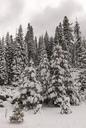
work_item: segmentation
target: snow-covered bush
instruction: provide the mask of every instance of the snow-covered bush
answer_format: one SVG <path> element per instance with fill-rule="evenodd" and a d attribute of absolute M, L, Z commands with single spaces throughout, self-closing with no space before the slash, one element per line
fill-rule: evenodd
<path fill-rule="evenodd" d="M 59 113 L 64 114 L 70 114 L 72 112 L 70 108 L 70 98 L 68 97 L 63 96 L 63 101 L 61 105 L 61 112 Z"/>
<path fill-rule="evenodd" d="M 0 99 L 3 103 L 3 107 L 5 102 L 11 103 L 13 98 L 17 91 L 17 89 L 13 87 L 5 86 L 1 86 L 0 89 Z"/>
<path fill-rule="evenodd" d="M 17 103 L 13 111 L 13 115 L 11 116 L 10 117 L 10 122 L 13 123 L 19 123 L 23 122 L 23 119 L 24 115 L 22 111 L 19 107 Z"/>

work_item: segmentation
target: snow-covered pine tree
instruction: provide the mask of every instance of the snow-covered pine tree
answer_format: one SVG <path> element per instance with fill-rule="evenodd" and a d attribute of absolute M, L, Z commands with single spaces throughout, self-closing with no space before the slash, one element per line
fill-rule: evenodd
<path fill-rule="evenodd" d="M 75 22 L 74 31 L 75 40 L 74 47 L 74 54 L 75 52 L 74 56 L 75 54 L 74 58 L 75 62 L 75 66 L 78 66 L 79 64 L 79 55 L 81 52 L 82 45 L 81 36 L 80 27 L 78 21 Z"/>
<path fill-rule="evenodd" d="M 77 94 L 73 85 L 70 73 L 69 65 L 68 64 L 68 60 L 66 58 L 66 54 L 68 54 L 64 52 L 66 51 L 63 51 L 61 46 L 57 45 L 56 45 L 53 50 L 53 53 L 51 63 L 51 83 L 48 90 L 49 97 L 50 99 L 53 103 L 58 105 L 59 103 L 61 104 L 64 100 L 65 102 L 65 98 L 63 97 L 69 97 L 70 99 L 70 103 L 73 104 L 77 104 L 76 102 Z"/>
<path fill-rule="evenodd" d="M 53 53 L 54 41 L 54 39 L 51 35 L 50 40 L 50 47 L 48 48 L 52 49 L 50 51 L 50 59 L 51 61 L 51 57 Z"/>
<path fill-rule="evenodd" d="M 73 59 L 72 53 L 73 49 L 73 41 L 74 41 L 72 32 L 73 32 L 71 25 L 69 22 L 69 20 L 66 15 L 63 20 L 63 29 L 64 41 L 65 45 L 66 43 L 66 48 L 68 52 L 68 60 L 71 65 L 72 65 Z"/>
<path fill-rule="evenodd" d="M 68 57 L 67 58 L 68 54 L 66 51 L 63 51 L 64 59 L 62 63 L 63 66 L 61 66 L 65 69 L 64 76 L 64 84 L 66 91 L 67 96 L 70 98 L 70 104 L 73 105 L 79 105 L 80 101 L 80 97 L 79 93 L 78 88 L 75 83 L 74 83 L 72 78 L 71 73 L 70 65 L 67 59 Z"/>
<path fill-rule="evenodd" d="M 37 107 L 38 103 L 39 105 L 42 100 L 42 98 L 41 94 L 42 90 L 41 83 L 37 80 L 36 75 L 36 70 L 34 66 L 34 64 L 32 60 L 30 60 L 29 65 L 29 67 L 26 67 L 22 74 L 21 73 L 21 78 L 19 82 L 20 86 L 20 87 L 19 91 L 20 89 L 20 93 L 19 100 L 21 105 L 19 106 L 24 107 L 30 109 L 30 108 Z"/>
<path fill-rule="evenodd" d="M 63 50 L 67 50 L 67 48 L 66 44 L 64 40 L 63 30 L 61 22 L 60 21 L 59 26 L 56 27 L 54 40 L 55 44 L 59 44 L 62 48 Z"/>
<path fill-rule="evenodd" d="M 84 36 L 82 39 L 83 44 L 82 42 L 82 44 L 85 49 L 86 49 L 86 40 Z"/>
<path fill-rule="evenodd" d="M 46 30 L 46 32 L 44 38 L 45 48 L 47 55 L 48 59 L 50 60 L 51 59 L 52 49 L 53 42 L 51 42 L 48 34 Z"/>
<path fill-rule="evenodd" d="M 35 46 L 34 49 L 35 47 L 34 51 L 35 49 L 35 58 L 34 62 L 37 67 L 38 63 L 38 46 L 37 37 L 35 36 L 34 42 Z"/>
<path fill-rule="evenodd" d="M 13 64 L 12 65 L 14 77 L 13 80 L 13 85 L 17 85 L 17 83 L 20 78 L 19 78 L 21 74 L 25 68 L 25 67 L 27 64 L 26 48 L 25 43 L 23 37 L 23 33 L 22 26 L 20 25 L 18 30 L 18 34 L 17 32 L 14 44 L 15 53 L 14 54 Z"/>
<path fill-rule="evenodd" d="M 57 26 L 55 30 L 54 42 L 57 46 L 59 43 L 59 27 Z"/>
<path fill-rule="evenodd" d="M 81 97 L 81 100 L 86 100 L 86 69 L 81 69 L 81 70 L 78 77 L 76 85 L 78 86 L 78 90 Z"/>
<path fill-rule="evenodd" d="M 12 36 L 9 35 L 9 33 L 7 33 L 5 43 L 6 44 L 5 53 L 6 66 L 7 78 L 7 84 L 10 85 L 11 85 L 13 78 L 13 72 L 12 65 L 14 57 L 14 53 L 13 40 Z"/>
<path fill-rule="evenodd" d="M 77 66 L 85 68 L 86 66 L 86 50 L 85 45 L 83 40 L 82 42 L 81 32 L 80 31 L 80 27 L 78 21 L 76 21 L 74 28 L 75 41 L 74 46 L 74 56 L 75 60 L 74 58 L 76 68 Z"/>
<path fill-rule="evenodd" d="M 40 55 L 41 55 L 40 58 L 40 62 L 38 68 L 38 75 L 40 76 L 38 76 L 40 83 L 41 81 L 42 87 L 42 92 L 43 100 L 47 102 L 48 98 L 48 88 L 50 80 L 50 69 L 49 60 L 48 60 L 46 51 L 45 46 L 43 46 L 40 52 L 41 52 Z M 43 44 L 45 45 L 44 42 Z M 44 48 L 44 49 L 43 50 L 43 48 Z"/>
<path fill-rule="evenodd" d="M 30 60 L 32 57 L 34 62 L 35 61 L 36 51 L 36 43 L 35 45 L 36 42 L 34 40 L 33 27 L 29 24 L 28 23 L 27 32 L 25 38 L 25 40 L 27 47 L 28 60 L 28 64 Z"/>
<path fill-rule="evenodd" d="M 5 54 L 5 48 L 4 44 L 1 43 L 4 43 L 4 41 L 2 42 L 0 39 L 0 84 L 1 86 L 5 84 L 7 84 L 7 76 L 6 67 Z"/>
<path fill-rule="evenodd" d="M 37 52 L 38 64 L 39 65 L 41 58 L 41 50 L 42 52 L 45 48 L 45 46 L 43 36 L 40 36 L 39 39 L 38 43 Z"/>
<path fill-rule="evenodd" d="M 78 52 L 78 57 L 77 66 L 80 68 L 86 68 L 86 51 L 85 47 L 82 46 L 79 48 L 80 52 Z"/>
<path fill-rule="evenodd" d="M 15 107 L 13 111 L 13 115 L 11 116 L 10 117 L 10 122 L 13 123 L 19 123 L 23 122 L 24 118 L 23 120 L 24 115 L 22 109 L 21 110 L 18 104 L 18 102 L 17 104 L 16 102 Z"/>
<path fill-rule="evenodd" d="M 48 96 L 53 103 L 53 104 L 57 104 L 62 103 L 63 99 L 63 96 L 66 95 L 66 92 L 63 80 L 64 80 L 64 73 L 65 69 L 62 67 L 61 66 L 61 62 L 63 61 L 64 57 L 63 53 L 62 55 L 62 50 L 61 46 L 57 45 L 55 47 L 54 45 L 53 53 L 51 61 L 51 83 L 48 89 Z"/>

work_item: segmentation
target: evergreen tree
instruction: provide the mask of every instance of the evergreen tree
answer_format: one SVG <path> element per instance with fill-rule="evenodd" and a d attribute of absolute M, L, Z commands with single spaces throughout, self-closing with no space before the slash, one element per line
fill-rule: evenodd
<path fill-rule="evenodd" d="M 83 59 L 83 55 L 85 58 L 85 49 L 82 44 L 81 34 L 80 29 L 80 27 L 78 21 L 76 21 L 74 28 L 75 41 L 74 48 L 74 56 L 75 66 L 80 66 L 84 58 Z"/>
<path fill-rule="evenodd" d="M 66 44 L 64 40 L 64 37 L 63 30 L 61 22 L 60 21 L 59 26 L 56 27 L 55 35 L 54 40 L 55 44 L 59 44 L 62 48 L 63 50 L 67 50 L 67 48 Z"/>
<path fill-rule="evenodd" d="M 77 96 L 77 94 L 74 87 L 70 73 L 69 64 L 68 66 L 68 61 L 65 56 L 66 56 L 67 52 L 66 54 L 65 51 L 63 51 L 61 46 L 57 45 L 56 45 L 53 50 L 53 53 L 51 63 L 51 82 L 50 86 L 48 90 L 49 97 L 53 103 L 58 105 L 60 103 L 61 105 L 64 100 L 65 102 L 65 98 L 68 97 L 70 98 L 70 103 L 73 104 L 78 104 L 76 100 L 77 99 L 78 101 Z"/>
<path fill-rule="evenodd" d="M 42 85 L 42 94 L 44 101 L 47 101 L 48 97 L 48 93 L 47 95 L 48 91 L 48 88 L 50 80 L 50 69 L 49 62 L 47 56 L 46 50 L 45 49 L 41 51 L 41 57 L 40 62 L 38 67 L 39 75 L 39 79 Z"/>
<path fill-rule="evenodd" d="M 58 35 L 59 45 L 63 48 L 61 49 L 66 51 L 67 49 L 66 50 L 66 45 L 64 39 L 64 37 L 62 25 L 60 22 L 59 27 L 59 37 Z"/>
<path fill-rule="evenodd" d="M 71 24 L 70 24 L 68 19 L 67 16 L 65 16 L 63 22 L 63 31 L 64 37 L 64 41 L 66 45 L 66 49 L 68 52 L 69 57 L 68 58 L 69 63 L 72 65 L 72 59 L 73 59 L 72 55 L 73 47 L 73 39 L 74 41 L 73 36 L 72 31 L 73 33 L 73 31 L 71 27 Z"/>
<path fill-rule="evenodd" d="M 55 45 L 57 46 L 54 46 L 53 53 L 51 61 L 51 82 L 50 86 L 48 90 L 49 97 L 55 105 L 56 104 L 57 104 L 61 101 L 62 104 L 62 96 L 67 94 L 66 93 L 66 92 L 63 80 L 64 80 L 64 71 L 65 71 L 63 67 L 61 67 L 61 64 L 64 57 L 62 53 L 62 50 L 60 46 L 59 45 Z"/>
<path fill-rule="evenodd" d="M 37 51 L 38 61 L 38 65 L 40 63 L 41 57 L 41 52 L 45 49 L 45 45 L 44 41 L 43 36 L 40 36 L 39 39 Z"/>
<path fill-rule="evenodd" d="M 79 75 L 79 77 L 78 82 L 82 83 L 79 85 L 81 85 L 79 89 L 81 89 L 79 90 L 84 92 L 86 89 L 86 70 L 82 70 Z"/>
<path fill-rule="evenodd" d="M 37 50 L 37 37 L 35 35 L 35 47 Z"/>
<path fill-rule="evenodd" d="M 8 84 L 7 83 L 7 76 L 6 67 L 5 54 L 4 43 L 3 45 L 0 39 L 0 85 Z"/>
<path fill-rule="evenodd" d="M 27 66 L 27 61 L 26 50 L 25 43 L 23 37 L 23 33 L 22 26 L 20 25 L 18 30 L 18 34 L 17 32 L 16 37 L 14 43 L 14 48 L 15 50 L 14 57 L 12 65 L 14 77 L 13 80 L 13 84 L 16 84 L 16 81 L 17 83 L 21 74 L 25 68 L 26 64 Z"/>
<path fill-rule="evenodd" d="M 59 43 L 59 27 L 57 25 L 55 32 L 54 43 L 58 45 Z"/>
<path fill-rule="evenodd" d="M 34 48 L 35 52 L 34 62 L 37 67 L 38 63 L 38 46 L 37 37 L 35 36 L 34 44 Z"/>
<path fill-rule="evenodd" d="M 36 106 L 42 101 L 41 90 L 42 92 L 41 83 L 37 80 L 36 75 L 36 69 L 35 69 L 33 61 L 31 60 L 29 63 L 29 67 L 26 67 L 22 74 L 21 73 L 21 78 L 19 82 L 20 86 L 20 94 L 19 98 L 18 98 L 21 104 L 21 107 L 25 107 L 29 109 L 34 107 L 38 107 Z"/>
<path fill-rule="evenodd" d="M 7 77 L 7 81 L 8 85 L 11 85 L 13 78 L 13 71 L 12 66 L 14 55 L 14 49 L 13 44 L 13 40 L 12 36 L 8 35 L 10 34 L 8 32 L 6 36 L 6 42 L 5 40 L 6 46 L 5 53 L 6 65 Z"/>
<path fill-rule="evenodd" d="M 18 35 L 17 33 L 16 37 L 17 48 L 20 52 L 19 56 L 20 54 L 21 57 L 22 64 L 23 70 L 27 64 L 26 55 L 26 47 L 23 36 L 23 30 L 21 25 L 20 25 L 18 31 Z"/>
<path fill-rule="evenodd" d="M 47 54 L 49 60 L 50 60 L 52 52 L 52 47 L 53 43 L 52 45 L 53 42 L 50 42 L 50 39 L 48 33 L 46 31 L 44 38 L 45 47 Z"/>
<path fill-rule="evenodd" d="M 50 37 L 50 48 L 49 46 L 50 52 L 50 59 L 51 61 L 51 57 L 53 53 L 54 42 L 54 38 L 52 37 Z"/>
<path fill-rule="evenodd" d="M 35 60 L 36 52 L 36 45 L 34 39 L 33 31 L 33 27 L 29 24 L 28 23 L 27 32 L 25 37 L 25 41 L 27 45 L 27 49 L 28 59 L 28 64 L 30 60 L 32 57 L 34 61 Z"/>
<path fill-rule="evenodd" d="M 80 100 L 82 101 L 86 100 L 86 70 L 85 69 L 81 69 L 83 70 L 80 70 L 78 77 L 76 81 L 76 86 L 80 96 Z"/>

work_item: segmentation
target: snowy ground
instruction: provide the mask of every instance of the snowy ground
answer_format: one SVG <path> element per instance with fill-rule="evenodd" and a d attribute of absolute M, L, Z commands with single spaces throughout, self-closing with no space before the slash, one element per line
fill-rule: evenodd
<path fill-rule="evenodd" d="M 10 124 L 9 120 L 9 116 L 10 116 L 12 111 L 12 107 L 7 101 L 6 105 L 5 103 L 3 104 L 7 107 L 3 108 L 0 108 L 0 128 L 86 128 L 86 103 L 83 103 L 79 106 L 72 107 L 72 114 L 66 115 L 61 115 L 58 108 L 48 108 L 44 107 L 40 112 L 35 115 L 34 116 L 33 111 L 24 112 L 24 122 L 20 124 Z M 5 95 L 8 94 L 12 95 L 11 96 L 15 95 L 15 91 L 16 93 L 18 92 L 16 88 L 16 91 L 11 89 L 10 88 L 10 92 L 9 89 L 5 90 L 2 88 L 0 88 L 0 93 Z M 79 73 L 79 71 L 74 69 L 73 68 L 71 72 L 74 83 L 76 78 L 77 80 Z M 5 117 L 6 112 L 7 110 L 7 117 Z M 9 101 L 10 103 L 10 98 Z M 5 92 L 6 94 L 4 94 Z M 11 93 L 8 93 L 9 92 Z"/>
<path fill-rule="evenodd" d="M 7 114 L 8 112 L 6 119 L 5 116 L 5 110 L 6 112 L 5 108 L 0 108 L 0 128 L 86 128 L 86 104 L 84 103 L 82 104 L 81 105 L 76 107 L 72 107 L 72 112 L 73 110 L 72 114 L 66 115 L 62 115 L 60 114 L 58 109 L 56 108 L 42 108 L 42 110 L 38 113 L 35 115 L 34 116 L 33 111 L 31 111 L 25 112 L 24 121 L 22 124 L 10 124 L 9 121 L 9 115 L 11 111 L 10 106 L 8 111 Z"/>

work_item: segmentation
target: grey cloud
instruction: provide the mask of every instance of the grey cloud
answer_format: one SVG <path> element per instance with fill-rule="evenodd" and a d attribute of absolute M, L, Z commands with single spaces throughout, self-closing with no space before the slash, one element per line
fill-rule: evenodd
<path fill-rule="evenodd" d="M 7 28 L 9 25 L 13 25 L 12 24 L 17 22 L 19 19 L 22 13 L 24 5 L 23 4 L 23 0 L 8 0 L 9 4 L 9 9 L 7 11 L 6 15 L 1 17 L 0 15 L 0 28 L 2 28 L 6 26 Z"/>
<path fill-rule="evenodd" d="M 32 20 L 31 22 L 34 27 L 34 30 L 37 35 L 37 36 L 45 32 L 45 30 L 49 30 L 48 31 L 51 36 L 54 32 L 56 25 L 61 21 L 62 21 L 64 16 L 66 15 L 70 18 L 72 16 L 76 14 L 74 13 L 81 12 L 83 10 L 81 5 L 77 3 L 73 0 L 66 0 L 66 1 L 61 3 L 59 7 L 55 8 L 47 7 L 43 12 L 38 14 L 33 17 L 32 16 Z M 76 16 L 75 17 L 76 19 Z"/>

